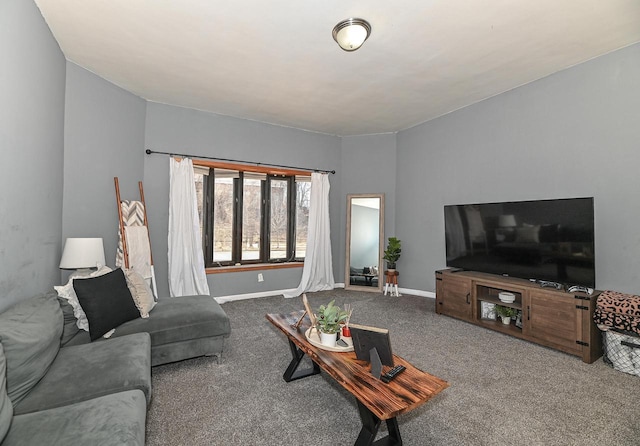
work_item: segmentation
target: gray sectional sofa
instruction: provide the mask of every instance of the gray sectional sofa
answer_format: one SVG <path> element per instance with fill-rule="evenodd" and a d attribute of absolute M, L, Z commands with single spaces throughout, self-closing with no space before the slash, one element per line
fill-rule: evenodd
<path fill-rule="evenodd" d="M 0 314 L 0 446 L 29 445 L 144 445 L 146 412 L 152 396 L 151 366 L 204 355 L 221 355 L 223 342 L 230 332 L 229 319 L 219 305 L 210 296 L 194 296 L 161 299 L 146 319 L 138 318 L 118 326 L 111 338 L 91 342 L 88 333 L 77 328 L 72 308 L 65 299 L 58 298 L 55 292 L 23 300 Z"/>

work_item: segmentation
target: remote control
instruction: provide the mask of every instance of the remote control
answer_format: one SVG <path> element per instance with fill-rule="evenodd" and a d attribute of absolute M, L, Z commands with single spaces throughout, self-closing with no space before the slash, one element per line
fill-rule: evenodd
<path fill-rule="evenodd" d="M 389 370 L 388 372 L 381 376 L 381 380 L 386 383 L 387 383 L 394 379 L 394 378 L 405 370 L 406 370 L 406 366 L 398 365 Z"/>

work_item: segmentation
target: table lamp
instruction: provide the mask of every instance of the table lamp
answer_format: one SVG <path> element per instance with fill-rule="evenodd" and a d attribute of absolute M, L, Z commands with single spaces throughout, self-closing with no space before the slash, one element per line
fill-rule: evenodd
<path fill-rule="evenodd" d="M 517 226 L 516 222 L 515 215 L 511 214 L 506 214 L 508 215 L 500 215 L 499 218 L 499 224 L 498 222 L 499 227 L 504 228 L 512 228 Z"/>
<path fill-rule="evenodd" d="M 103 238 L 67 238 L 65 244 L 59 268 L 64 269 L 77 270 L 72 274 L 75 276 L 83 276 L 88 275 L 91 271 L 104 265 L 105 261 L 103 242 Z"/>
<path fill-rule="evenodd" d="M 495 233 L 497 242 L 503 242 L 507 240 L 507 238 L 514 238 L 515 229 L 517 225 L 515 215 L 511 214 L 503 214 L 498 217 L 498 228 Z"/>

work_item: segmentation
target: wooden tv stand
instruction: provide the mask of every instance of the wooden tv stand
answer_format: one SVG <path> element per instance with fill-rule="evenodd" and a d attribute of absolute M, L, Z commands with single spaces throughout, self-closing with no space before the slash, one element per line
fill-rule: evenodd
<path fill-rule="evenodd" d="M 601 333 L 592 319 L 597 297 L 601 291 L 595 291 L 590 295 L 578 292 L 571 293 L 553 288 L 542 287 L 538 284 L 527 280 L 476 272 L 447 269 L 436 271 L 436 313 L 453 317 L 487 328 L 577 356 L 587 363 L 594 363 L 602 354 Z M 495 304 L 518 309 L 521 313 L 521 326 L 516 326 L 515 320 L 508 325 L 504 325 L 498 316 L 496 320 L 483 318 L 483 307 L 487 310 L 488 304 Z M 498 297 L 499 292 L 511 292 L 517 297 L 514 303 L 502 303 Z"/>

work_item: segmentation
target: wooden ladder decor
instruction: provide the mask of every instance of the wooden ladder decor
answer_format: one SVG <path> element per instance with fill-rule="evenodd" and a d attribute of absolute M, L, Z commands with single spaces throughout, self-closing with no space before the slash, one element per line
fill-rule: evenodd
<path fill-rule="evenodd" d="M 118 215 L 120 240 L 122 244 L 122 249 L 123 263 L 125 268 L 130 268 L 126 236 L 125 223 L 122 208 L 122 202 L 120 193 L 118 177 L 114 177 L 114 182 L 116 195 Z M 149 248 L 151 272 L 151 285 L 154 295 L 157 299 L 157 293 L 154 268 L 153 258 L 151 250 L 151 244 L 146 206 L 142 181 L 138 182 L 140 197 L 140 202 L 142 203 L 143 213 L 142 225 L 146 227 L 149 240 Z"/>

